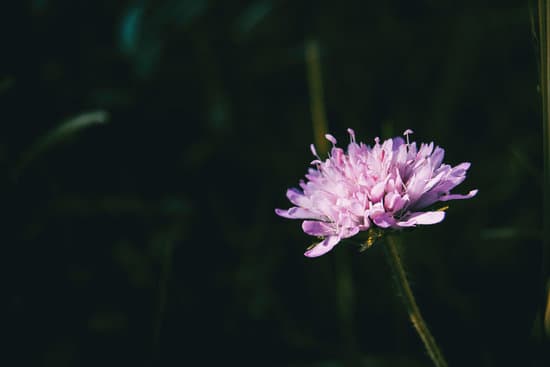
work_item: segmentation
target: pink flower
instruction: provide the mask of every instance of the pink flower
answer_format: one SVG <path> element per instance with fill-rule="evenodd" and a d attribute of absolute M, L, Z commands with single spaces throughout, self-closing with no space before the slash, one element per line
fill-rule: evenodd
<path fill-rule="evenodd" d="M 356 143 L 354 131 L 349 128 L 350 141 L 346 152 L 341 148 L 336 147 L 336 140 L 331 134 L 325 136 L 333 145 L 329 157 L 324 161 L 317 155 L 315 147 L 311 144 L 311 150 L 316 159 L 310 163 L 316 168 L 309 168 L 305 181 L 301 179 L 300 189 L 292 188 L 287 191 L 287 197 L 294 206 L 287 210 L 275 209 L 278 215 L 286 218 L 303 220 L 302 227 L 305 233 L 323 238 L 321 242 L 306 251 L 305 255 L 309 257 L 321 256 L 329 251 L 343 239 L 351 237 L 370 228 L 397 229 L 438 223 L 444 219 L 446 213 L 441 210 L 424 210 L 436 202 L 471 198 L 477 194 L 478 190 L 472 190 L 467 195 L 451 194 L 451 190 L 465 180 L 470 163 L 465 162 L 453 167 L 443 163 L 444 150 L 432 143 L 426 144 L 422 143 L 418 149 L 416 142 L 409 143 L 409 136 L 413 130 L 405 130 L 406 141 L 400 137 L 389 139 L 380 144 L 379 138 L 375 138 L 375 145 L 371 147 L 362 143 Z"/>

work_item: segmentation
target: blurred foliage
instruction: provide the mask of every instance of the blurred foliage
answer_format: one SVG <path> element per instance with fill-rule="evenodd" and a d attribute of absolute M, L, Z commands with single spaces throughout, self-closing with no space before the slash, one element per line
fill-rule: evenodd
<path fill-rule="evenodd" d="M 313 139 L 304 47 L 310 39 L 318 41 L 328 128 L 342 142 L 350 126 L 362 140 L 391 136 L 412 127 L 417 141 L 433 141 L 447 149 L 446 163 L 472 162 L 471 175 L 459 190 L 481 189 L 475 201 L 452 203 L 444 223 L 412 232 L 404 237 L 406 263 L 421 310 L 452 366 L 545 366 L 542 331 L 534 327 L 541 293 L 541 133 L 537 63 L 527 1 L 387 1 L 383 2 L 256 0 L 252 1 L 162 0 L 31 0 L 3 3 L 0 20 L 3 53 L 0 59 L 0 167 L 5 174 L 0 191 L 5 217 L 2 236 L 5 252 L 8 353 L 20 365 L 79 366 L 146 364 L 230 364 L 262 366 L 347 366 L 429 366 L 429 362 L 397 296 L 379 242 L 361 255 L 352 241 L 316 261 L 301 256 L 313 239 L 301 233 L 299 223 L 275 217 L 273 208 L 286 206 L 285 189 L 298 183 L 311 159 L 309 145 Z M 108 124 L 95 118 L 71 125 L 93 110 L 109 115 Z"/>

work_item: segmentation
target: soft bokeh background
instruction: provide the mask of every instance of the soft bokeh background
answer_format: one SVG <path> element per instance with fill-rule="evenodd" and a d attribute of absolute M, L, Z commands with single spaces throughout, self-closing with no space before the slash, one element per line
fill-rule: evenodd
<path fill-rule="evenodd" d="M 311 158 L 308 145 L 314 141 L 304 53 L 307 40 L 318 40 L 329 130 L 344 143 L 346 127 L 353 127 L 362 141 L 385 138 L 412 127 L 416 141 L 433 141 L 447 149 L 446 163 L 473 162 L 469 177 L 457 191 L 481 190 L 474 200 L 452 203 L 444 223 L 414 231 L 402 238 L 407 266 L 423 314 L 452 366 L 543 366 L 541 330 L 536 327 L 541 293 L 541 132 L 536 45 L 527 1 L 288 1 L 128 0 L 122 1 L 38 0 L 7 2 L 0 13 L 0 148 L 3 260 L 7 350 L 16 365 L 75 366 L 136 365 L 353 366 L 427 366 L 431 365 L 396 293 L 380 242 L 361 255 L 353 245 L 340 245 L 329 255 L 313 260 L 301 255 L 312 239 L 301 232 L 299 222 L 275 217 L 274 207 L 289 207 L 284 192 L 302 177 Z"/>

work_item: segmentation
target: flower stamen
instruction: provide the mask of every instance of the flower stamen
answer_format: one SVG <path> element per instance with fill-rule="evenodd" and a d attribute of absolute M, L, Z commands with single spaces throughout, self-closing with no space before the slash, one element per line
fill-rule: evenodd
<path fill-rule="evenodd" d="M 333 144 L 333 146 L 336 145 L 337 141 L 334 136 L 333 136 L 330 134 L 325 134 L 325 138 Z"/>
<path fill-rule="evenodd" d="M 408 129 L 404 131 L 403 135 L 406 136 L 406 140 L 407 148 L 409 147 L 409 135 L 413 134 L 414 133 L 413 130 L 409 129 Z"/>
<path fill-rule="evenodd" d="M 354 130 L 353 130 L 350 128 L 348 128 L 347 131 L 350 136 L 350 141 L 351 143 L 355 143 L 356 139 L 355 141 L 355 134 Z"/>

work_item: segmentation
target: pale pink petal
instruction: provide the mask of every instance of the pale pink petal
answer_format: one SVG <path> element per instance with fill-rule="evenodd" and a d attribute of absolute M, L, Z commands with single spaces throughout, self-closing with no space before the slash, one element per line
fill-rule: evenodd
<path fill-rule="evenodd" d="M 435 224 L 441 222 L 445 217 L 445 212 L 443 211 L 432 211 L 430 212 L 424 212 L 414 215 L 413 215 L 415 220 L 416 218 L 416 223 L 422 225 L 426 225 Z"/>
<path fill-rule="evenodd" d="M 393 149 L 393 139 L 388 139 L 384 141 L 381 148 L 387 153 L 391 153 Z"/>
<path fill-rule="evenodd" d="M 293 207 L 287 210 L 279 209 L 275 209 L 275 213 L 280 216 L 290 219 L 312 219 L 323 220 L 328 219 L 321 215 L 313 213 L 306 209 L 295 207 Z"/>
<path fill-rule="evenodd" d="M 444 219 L 445 215 L 445 211 L 433 211 L 429 212 L 419 212 L 413 213 L 409 215 L 402 221 L 397 222 L 396 225 L 400 227 L 410 227 L 418 225 L 424 225 L 435 224 L 440 222 Z"/>
<path fill-rule="evenodd" d="M 302 228 L 304 232 L 310 235 L 315 236 L 326 236 L 335 234 L 334 226 L 329 223 L 317 221 L 307 221 L 307 220 L 302 223 Z"/>
<path fill-rule="evenodd" d="M 370 228 L 371 224 L 371 222 L 369 217 L 369 213 L 368 211 L 364 213 L 363 219 L 363 223 L 361 223 L 359 227 L 363 230 L 366 230 Z"/>
<path fill-rule="evenodd" d="M 306 206 L 309 201 L 309 200 L 300 190 L 293 188 L 287 190 L 286 195 L 290 202 L 295 205 L 298 206 Z"/>
<path fill-rule="evenodd" d="M 368 211 L 371 218 L 378 216 L 386 212 L 385 211 L 383 204 L 380 202 L 370 206 L 369 211 Z"/>
<path fill-rule="evenodd" d="M 395 219 L 390 214 L 384 213 L 372 219 L 375 224 L 379 227 L 384 228 L 388 228 L 392 226 L 396 223 Z"/>
<path fill-rule="evenodd" d="M 467 170 L 470 168 L 471 164 L 472 163 L 466 162 L 464 162 L 452 168 L 451 174 L 454 176 L 461 176 L 465 175 Z"/>
<path fill-rule="evenodd" d="M 340 242 L 340 238 L 337 236 L 329 236 L 312 248 L 308 250 L 304 253 L 305 256 L 310 258 L 314 257 L 318 257 L 330 251 L 334 246 Z"/>
<path fill-rule="evenodd" d="M 342 238 L 347 238 L 355 236 L 360 230 L 358 225 L 354 227 L 347 227 L 341 230 L 339 235 L 341 239 Z"/>
<path fill-rule="evenodd" d="M 408 158 L 411 159 L 415 159 L 415 158 L 417 154 L 417 146 L 416 142 L 410 142 L 412 143 L 408 144 Z"/>
<path fill-rule="evenodd" d="M 399 137 L 394 137 L 393 140 L 393 144 L 392 144 L 394 152 L 397 152 L 401 146 L 401 145 L 405 144 L 405 142 L 403 138 Z"/>
<path fill-rule="evenodd" d="M 385 196 L 384 201 L 384 205 L 387 211 L 392 212 L 396 212 L 402 209 L 404 206 L 406 202 L 398 193 L 394 192 L 390 192 Z"/>
<path fill-rule="evenodd" d="M 431 160 L 432 166 L 434 169 L 438 168 L 441 164 L 443 160 L 445 151 L 441 148 L 440 147 L 436 147 L 434 150 L 434 151 L 431 156 Z"/>
<path fill-rule="evenodd" d="M 421 209 L 426 207 L 438 201 L 439 201 L 439 197 L 441 196 L 440 192 L 436 190 L 432 190 L 424 194 L 411 206 L 410 207 L 411 210 Z"/>
<path fill-rule="evenodd" d="M 445 174 L 445 172 L 441 172 L 431 179 L 425 184 L 424 192 L 428 192 L 430 190 L 438 184 L 439 184 Z"/>
<path fill-rule="evenodd" d="M 461 199 L 469 199 L 477 195 L 478 191 L 476 188 L 475 190 L 471 190 L 468 194 L 464 195 L 456 194 L 452 194 L 441 196 L 439 199 L 439 201 L 445 201 Z"/>
<path fill-rule="evenodd" d="M 375 185 L 374 185 L 370 191 L 370 200 L 373 202 L 378 202 L 382 197 L 384 193 L 384 189 L 386 185 L 387 179 L 383 181 L 379 182 Z"/>

